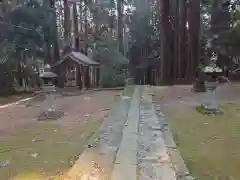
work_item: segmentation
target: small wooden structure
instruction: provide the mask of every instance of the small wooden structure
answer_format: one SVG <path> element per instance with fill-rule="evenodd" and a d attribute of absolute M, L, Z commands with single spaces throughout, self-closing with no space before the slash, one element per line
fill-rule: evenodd
<path fill-rule="evenodd" d="M 80 52 L 74 52 L 74 51 L 64 55 L 57 63 L 52 66 L 56 69 L 57 76 L 58 74 L 58 79 L 57 83 L 59 87 L 79 87 L 79 89 L 85 89 L 97 87 L 99 86 L 100 76 L 100 64 L 97 62 L 92 60 L 87 56 L 84 54 Z"/>
<path fill-rule="evenodd" d="M 145 84 L 156 85 L 156 76 L 157 71 L 156 67 L 157 62 L 156 60 L 152 60 L 152 61 L 147 59 L 143 59 L 141 63 L 141 64 L 136 67 L 136 71 L 137 79 L 135 80 L 137 84 L 143 85 Z"/>

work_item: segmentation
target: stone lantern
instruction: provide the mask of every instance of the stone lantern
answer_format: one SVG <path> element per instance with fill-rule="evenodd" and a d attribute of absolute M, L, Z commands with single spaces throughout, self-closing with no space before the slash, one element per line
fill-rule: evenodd
<path fill-rule="evenodd" d="M 216 64 L 217 58 L 217 54 L 215 53 L 213 53 L 211 58 L 209 62 L 209 65 L 205 67 L 203 71 L 205 75 L 206 79 L 206 81 L 204 82 L 206 90 L 207 90 L 206 95 L 206 102 L 200 107 L 197 109 L 199 110 L 205 114 L 220 114 L 222 113 L 217 102 L 216 97 L 216 91 L 218 84 L 218 79 L 221 75 L 222 77 L 223 70 L 219 67 Z"/>
<path fill-rule="evenodd" d="M 46 86 L 53 86 L 53 83 L 54 79 L 58 78 L 57 77 L 57 75 L 55 73 L 51 72 L 51 66 L 48 64 L 46 64 L 44 70 L 44 72 L 40 74 L 40 77 L 43 81 L 43 87 Z"/>
<path fill-rule="evenodd" d="M 44 72 L 40 74 L 40 78 L 42 81 L 42 89 L 44 93 L 45 97 L 44 107 L 44 111 L 43 114 L 40 115 L 40 120 L 49 119 L 55 119 L 60 116 L 56 109 L 55 94 L 56 91 L 54 83 L 53 83 L 57 76 L 55 73 L 51 72 L 51 66 L 48 64 L 46 64 L 44 70 Z"/>

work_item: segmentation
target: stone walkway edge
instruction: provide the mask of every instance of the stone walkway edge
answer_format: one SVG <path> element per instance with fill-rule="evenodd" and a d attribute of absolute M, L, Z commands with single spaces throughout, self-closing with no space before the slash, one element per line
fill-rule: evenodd
<path fill-rule="evenodd" d="M 184 162 L 183 158 L 182 158 L 180 153 L 174 140 L 173 135 L 171 131 L 168 122 L 167 124 L 167 119 L 164 115 L 162 111 L 161 105 L 157 104 L 155 103 L 157 102 L 153 102 L 153 103 L 155 107 L 156 114 L 158 118 L 162 125 L 162 129 L 163 137 L 170 159 L 175 171 L 177 180 L 194 180 L 194 179 L 191 175 Z M 153 93 L 152 95 L 154 95 Z"/>
<path fill-rule="evenodd" d="M 139 136 L 138 143 L 139 144 L 138 149 L 138 154 L 137 156 L 139 172 L 139 180 L 176 180 L 176 174 L 173 166 L 170 159 L 163 137 L 162 128 L 162 124 L 161 120 L 157 117 L 154 105 L 152 101 L 152 96 L 150 93 L 150 89 L 147 88 L 147 86 L 144 86 L 142 96 L 141 94 L 140 109 L 139 132 L 138 131 Z"/>
<path fill-rule="evenodd" d="M 123 130 L 122 140 L 119 148 L 117 153 L 111 178 L 111 180 L 136 180 L 137 178 L 137 162 L 136 157 L 137 149 L 138 131 L 139 109 L 139 103 L 140 97 L 138 88 L 135 88 L 135 89 L 130 106 L 127 119 L 125 126 Z"/>

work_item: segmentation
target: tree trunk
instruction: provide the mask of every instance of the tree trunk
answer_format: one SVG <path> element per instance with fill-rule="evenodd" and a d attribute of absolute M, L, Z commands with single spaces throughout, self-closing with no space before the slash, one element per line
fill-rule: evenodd
<path fill-rule="evenodd" d="M 200 59 L 200 0 L 190 0 L 189 3 L 188 15 L 189 29 L 188 34 L 189 32 L 189 45 L 189 61 L 188 74 L 188 78 L 189 82 L 194 81 L 196 77 L 197 67 L 199 63 Z"/>
<path fill-rule="evenodd" d="M 52 64 L 51 61 L 51 43 L 50 43 L 48 38 L 46 37 L 44 37 L 44 63 L 47 64 Z M 50 1 L 48 0 L 43 0 L 43 7 L 49 10 L 51 7 Z M 50 33 L 52 29 L 49 27 L 50 28 L 45 28 L 44 30 L 45 32 L 49 32 L 50 30 Z M 49 16 L 52 17 L 50 14 L 49 12 Z"/>
<path fill-rule="evenodd" d="M 179 66 L 178 68 L 180 58 L 179 55 L 179 28 L 178 30 L 179 24 L 179 1 L 172 0 L 171 3 L 172 8 L 173 26 L 173 31 L 172 29 L 173 35 L 173 56 L 172 54 L 173 62 L 173 78 L 174 82 L 178 82 L 176 81 L 180 78 L 179 75 Z"/>
<path fill-rule="evenodd" d="M 212 4 L 211 15 L 211 23 L 210 21 L 211 25 L 211 33 L 213 34 L 217 33 L 218 29 L 218 25 L 217 20 L 218 22 L 219 16 L 218 18 L 219 7 L 222 2 L 222 0 L 213 0 Z"/>
<path fill-rule="evenodd" d="M 78 18 L 77 11 L 77 7 L 76 3 L 73 3 L 73 18 L 74 32 L 74 48 L 77 50 L 79 50 L 79 39 L 78 24 Z"/>
<path fill-rule="evenodd" d="M 117 0 L 117 5 L 118 21 L 118 49 L 120 53 L 124 54 L 124 50 L 123 37 L 123 0 Z"/>
<path fill-rule="evenodd" d="M 84 0 L 85 7 L 84 12 L 84 44 L 85 54 L 87 54 L 88 48 L 88 18 L 87 20 L 88 14 L 88 4 L 87 0 Z"/>
<path fill-rule="evenodd" d="M 59 35 L 57 27 L 57 21 L 55 5 L 55 0 L 52 0 L 51 7 L 54 11 L 52 18 L 53 25 L 52 28 L 53 35 L 55 36 L 53 46 L 53 62 L 52 62 L 53 64 L 57 62 L 60 58 L 59 45 L 58 37 Z"/>
<path fill-rule="evenodd" d="M 177 64 L 178 68 L 178 76 L 182 78 L 186 78 L 186 74 L 187 60 L 188 56 L 187 55 L 187 43 L 188 39 L 187 34 L 187 26 L 186 28 L 187 20 L 187 0 L 180 0 L 179 4 L 180 12 L 179 25 L 178 23 L 179 28 L 178 33 L 179 31 L 179 42 L 178 46 L 179 52 L 179 60 Z"/>
<path fill-rule="evenodd" d="M 66 46 L 69 46 L 69 41 L 70 25 L 70 21 L 69 23 L 70 19 L 70 12 L 67 1 L 69 0 L 63 0 L 64 2 L 64 40 L 66 44 Z"/>
<path fill-rule="evenodd" d="M 160 2 L 160 6 L 161 18 L 160 17 L 161 24 L 160 32 L 161 40 L 161 51 L 160 70 L 160 80 L 162 85 L 170 84 L 172 83 L 171 70 L 171 40 L 170 33 L 171 29 L 170 24 L 170 18 L 169 20 L 170 14 L 170 4 L 169 0 L 163 0 Z"/>

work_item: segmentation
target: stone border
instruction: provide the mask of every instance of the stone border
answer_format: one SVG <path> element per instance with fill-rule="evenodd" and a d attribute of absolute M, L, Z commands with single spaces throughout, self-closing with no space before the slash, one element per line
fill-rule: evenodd
<path fill-rule="evenodd" d="M 21 104 L 22 103 L 26 103 L 31 100 L 33 100 L 37 98 L 44 97 L 44 95 L 42 91 L 37 91 L 31 94 L 33 95 L 27 98 L 21 99 L 17 101 L 1 105 L 0 104 L 0 109 L 2 109 L 7 108 L 12 106 Z M 69 95 L 67 94 L 60 93 L 60 95 L 65 96 L 77 96 L 93 92 L 97 91 L 114 90 L 123 90 L 126 88 L 124 87 L 118 87 L 116 88 L 103 88 L 93 89 L 85 91 L 80 91 L 76 93 L 70 94 Z M 57 92 L 56 94 L 58 94 Z"/>
<path fill-rule="evenodd" d="M 139 102 L 140 104 L 139 92 L 138 88 L 135 88 L 132 97 L 128 111 L 128 113 L 124 126 L 122 133 L 122 137 L 121 142 L 118 148 L 114 163 L 114 165 L 110 180 L 136 180 L 137 178 L 137 172 L 136 174 L 137 166 L 137 159 L 136 159 L 138 140 L 138 134 L 137 136 L 138 131 L 139 111 Z"/>
<path fill-rule="evenodd" d="M 191 175 L 184 162 L 183 158 L 182 158 L 180 153 L 174 140 L 173 135 L 168 124 L 160 106 L 160 105 L 155 104 L 155 108 L 156 114 L 159 120 L 162 124 L 162 128 L 163 138 L 171 161 L 174 167 L 175 172 L 176 174 L 177 180 L 194 180 L 194 179 Z"/>
<path fill-rule="evenodd" d="M 125 87 L 119 87 L 115 88 L 100 88 L 92 89 L 84 91 L 80 91 L 80 89 L 78 92 L 77 88 L 75 92 L 61 92 L 59 93 L 63 96 L 77 96 L 82 95 L 88 93 L 90 93 L 98 91 L 114 90 L 124 90 Z"/>
<path fill-rule="evenodd" d="M 0 109 L 6 108 L 10 107 L 14 105 L 18 105 L 18 104 L 26 102 L 34 98 L 36 96 L 31 96 L 33 97 L 29 97 L 27 98 L 21 99 L 15 102 L 5 104 L 0 106 Z"/>

